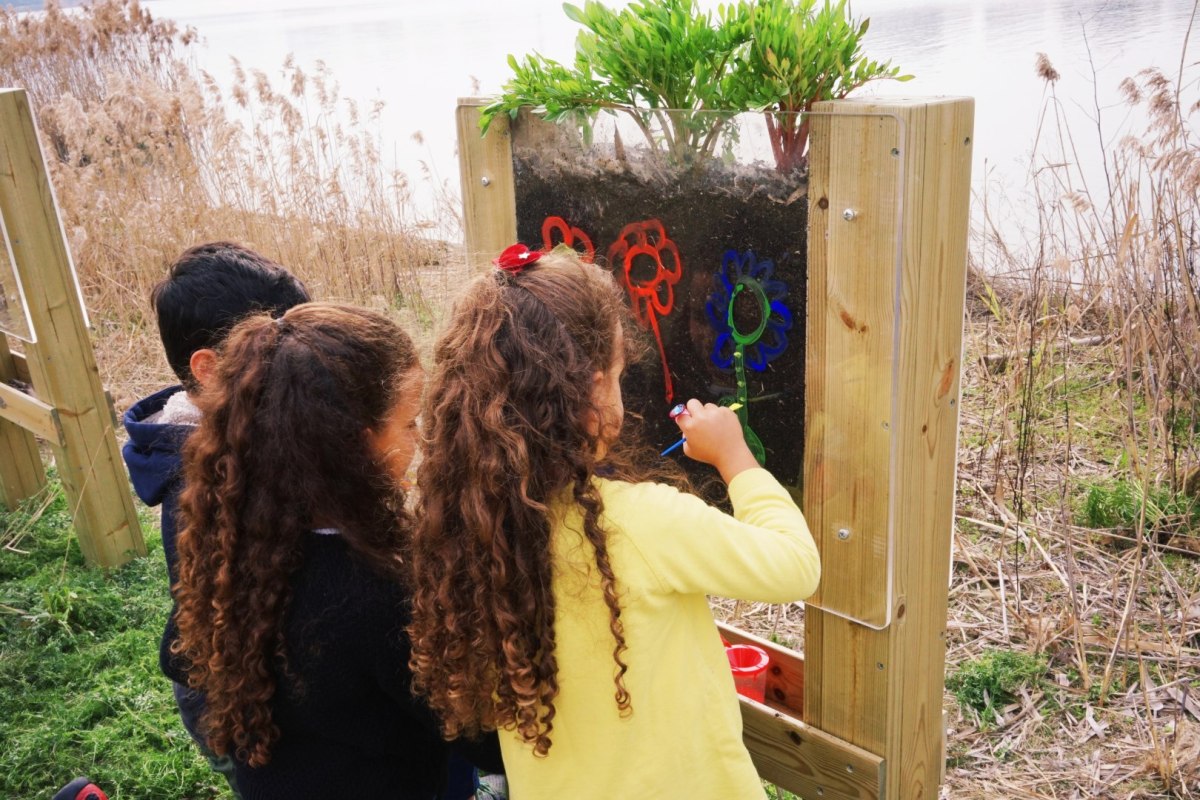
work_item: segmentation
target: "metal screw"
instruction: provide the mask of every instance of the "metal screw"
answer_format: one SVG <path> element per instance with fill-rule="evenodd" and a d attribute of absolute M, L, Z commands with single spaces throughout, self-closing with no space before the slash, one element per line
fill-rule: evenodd
<path fill-rule="evenodd" d="M 876 666 L 877 670 L 882 671 L 885 669 L 883 662 L 877 662 Z"/>
<path fill-rule="evenodd" d="M 842 215 L 844 220 L 849 222 L 857 218 L 858 215 L 856 210 L 848 208 L 844 210 Z"/>
<path fill-rule="evenodd" d="M 971 136 L 970 138 L 969 136 L 964 138 L 964 145 L 970 145 L 971 141 Z"/>
<path fill-rule="evenodd" d="M 481 184 L 486 187 L 490 185 L 490 178 L 489 178 L 485 176 L 481 178 Z"/>
<path fill-rule="evenodd" d="M 847 764 L 845 768 L 848 774 L 853 774 L 855 770 L 854 769 L 853 765 L 849 764 Z"/>
<path fill-rule="evenodd" d="M 889 430 L 890 426 L 888 422 L 886 421 L 885 421 L 881 423 L 884 430 Z"/>
<path fill-rule="evenodd" d="M 890 152 L 893 157 L 898 157 L 900 153 L 900 152 L 899 148 L 893 147 Z"/>
<path fill-rule="evenodd" d="M 953 407 L 954 406 L 956 405 L 956 398 L 952 398 L 949 402 L 949 405 Z"/>
<path fill-rule="evenodd" d="M 851 534 L 850 530 L 846 528 L 840 528 L 837 532 L 838 539 L 844 541 L 850 538 Z"/>

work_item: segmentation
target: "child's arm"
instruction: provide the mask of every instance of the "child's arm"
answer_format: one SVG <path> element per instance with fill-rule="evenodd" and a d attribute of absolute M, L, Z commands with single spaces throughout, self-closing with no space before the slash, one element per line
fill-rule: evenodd
<path fill-rule="evenodd" d="M 735 515 L 726 514 L 695 497 L 658 484 L 641 484 L 628 487 L 628 495 L 615 498 L 607 513 L 624 523 L 623 507 L 627 501 L 630 523 L 623 526 L 665 590 L 683 593 L 703 593 L 764 602 L 787 602 L 805 598 L 815 590 L 820 578 L 820 559 L 803 515 L 789 494 L 770 473 L 760 468 L 745 443 L 737 416 L 727 409 L 690 400 L 687 414 L 676 419 L 687 440 L 685 454 L 715 466 L 727 482 Z"/>
<path fill-rule="evenodd" d="M 695 497 L 662 484 L 634 484 L 606 499 L 606 516 L 623 529 L 657 580 L 659 592 L 700 593 L 761 602 L 781 603 L 804 599 L 814 592 L 820 579 L 820 558 L 802 513 L 787 492 L 769 472 L 756 466 L 739 472 L 728 485 L 735 514 L 731 516 Z"/>
<path fill-rule="evenodd" d="M 689 457 L 716 467 L 727 485 L 740 473 L 759 466 L 746 443 L 740 421 L 732 410 L 710 403 L 705 405 L 695 398 L 687 402 L 687 411 L 674 417 L 685 438 L 684 453 Z"/>

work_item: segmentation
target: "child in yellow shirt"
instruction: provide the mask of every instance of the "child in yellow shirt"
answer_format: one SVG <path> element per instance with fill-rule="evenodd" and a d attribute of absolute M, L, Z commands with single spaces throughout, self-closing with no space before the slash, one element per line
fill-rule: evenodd
<path fill-rule="evenodd" d="M 740 712 L 727 660 L 705 596 L 711 594 L 765 602 L 798 601 L 816 589 L 820 573 L 819 557 L 803 516 L 785 489 L 757 465 L 734 412 L 692 399 L 677 421 L 686 439 L 684 454 L 714 466 L 728 484 L 733 516 L 653 479 L 619 437 L 623 415 L 620 385 L 630 319 L 611 275 L 567 252 L 531 252 L 515 245 L 497 260 L 500 269 L 476 279 L 456 306 L 447 331 L 440 337 L 423 413 L 427 453 L 417 475 L 423 508 L 412 545 L 412 663 L 415 687 L 440 715 L 449 738 L 498 728 L 511 796 L 520 800 L 547 798 L 763 798 L 763 789 L 742 740 Z"/>

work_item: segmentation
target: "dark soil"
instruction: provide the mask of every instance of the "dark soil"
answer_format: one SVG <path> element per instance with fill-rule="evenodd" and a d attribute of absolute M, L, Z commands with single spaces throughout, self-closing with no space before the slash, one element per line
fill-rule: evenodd
<path fill-rule="evenodd" d="M 559 217 L 588 235 L 595 246 L 597 263 L 612 266 L 623 281 L 622 257 L 610 251 L 628 224 L 657 219 L 677 247 L 682 270 L 670 314 L 657 318 L 674 388 L 673 397 L 668 400 L 657 344 L 652 343 L 648 359 L 629 368 L 623 385 L 627 412 L 644 415 L 650 444 L 662 450 L 679 439 L 678 430 L 666 413 L 674 404 L 695 397 L 710 403 L 735 394 L 735 371 L 717 367 L 712 356 L 717 335 L 704 306 L 718 287 L 723 257 L 728 251 L 753 251 L 756 261 L 774 261 L 774 277 L 789 287 L 785 301 L 793 316 L 785 350 L 760 373 L 747 369 L 749 423 L 766 447 L 766 466 L 787 486 L 798 489 L 801 480 L 804 410 L 807 203 L 804 178 L 786 179 L 772 169 L 715 162 L 710 166 L 674 172 L 630 162 L 563 155 L 554 148 L 516 148 L 514 159 L 518 239 L 532 246 L 544 245 L 542 230 L 547 217 Z M 759 306 L 739 300 L 733 310 L 739 329 L 753 330 L 761 316 Z M 632 263 L 634 282 L 653 274 L 655 265 Z M 711 471 L 688 462 L 693 478 L 707 478 Z"/>

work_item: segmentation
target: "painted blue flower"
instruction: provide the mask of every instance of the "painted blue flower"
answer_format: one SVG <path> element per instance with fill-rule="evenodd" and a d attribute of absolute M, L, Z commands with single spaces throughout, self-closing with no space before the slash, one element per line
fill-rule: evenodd
<path fill-rule="evenodd" d="M 770 362 L 780 355 L 787 347 L 787 333 L 793 326 L 793 316 L 785 301 L 788 291 L 786 282 L 773 278 L 775 266 L 772 260 L 758 260 L 752 250 L 741 252 L 731 249 L 724 253 L 720 270 L 716 275 L 716 289 L 706 301 L 707 318 L 717 333 L 711 357 L 714 364 L 721 369 L 731 368 L 737 347 L 740 343 L 744 348 L 746 366 L 761 373 Z M 732 312 L 736 299 L 743 293 L 750 293 L 749 302 L 757 306 L 760 315 L 754 330 L 740 330 Z"/>

